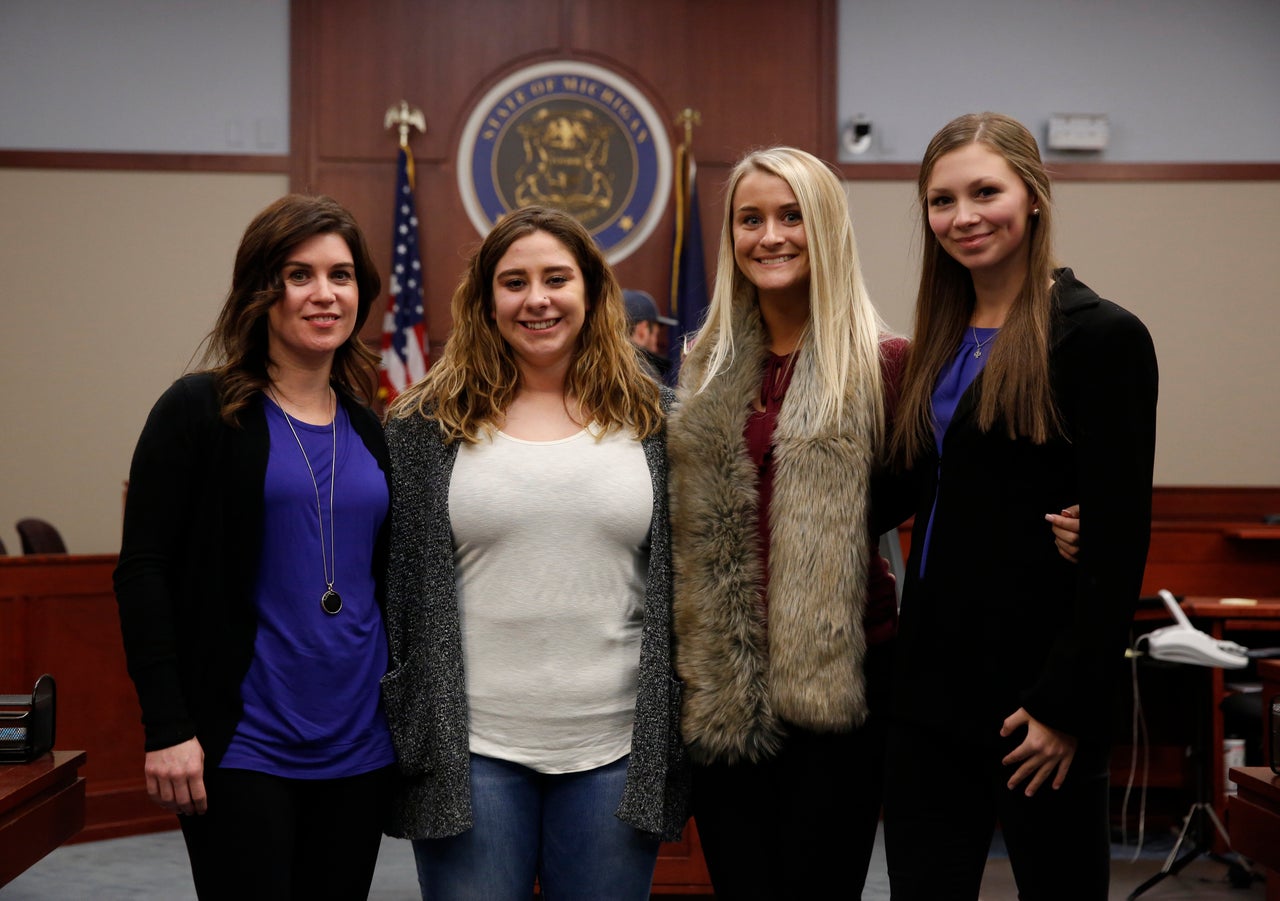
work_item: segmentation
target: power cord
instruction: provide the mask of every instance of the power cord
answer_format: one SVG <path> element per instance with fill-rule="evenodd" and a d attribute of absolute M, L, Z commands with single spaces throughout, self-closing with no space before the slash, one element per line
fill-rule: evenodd
<path fill-rule="evenodd" d="M 1150 747 L 1146 721 L 1141 701 L 1140 685 L 1138 675 L 1138 658 L 1144 654 L 1136 648 L 1136 644 L 1125 654 L 1130 658 L 1132 699 L 1131 736 L 1131 757 L 1129 771 L 1121 808 L 1121 838 L 1123 844 L 1128 844 L 1128 809 L 1137 770 L 1137 758 L 1140 745 L 1142 749 L 1142 776 L 1139 798 L 1137 846 L 1131 860 L 1138 861 L 1145 841 L 1145 819 L 1150 760 Z M 1140 642 L 1146 635 L 1138 637 Z"/>

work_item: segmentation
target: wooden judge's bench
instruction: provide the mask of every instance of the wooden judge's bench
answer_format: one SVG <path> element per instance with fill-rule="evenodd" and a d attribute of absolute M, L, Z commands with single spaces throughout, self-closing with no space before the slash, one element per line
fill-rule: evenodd
<path fill-rule="evenodd" d="M 0 557 L 0 691 L 19 691 L 32 685 L 40 674 L 49 672 L 57 679 L 57 749 L 77 748 L 87 752 L 80 774 L 86 780 L 85 828 L 70 841 L 86 841 L 176 828 L 176 818 L 148 802 L 142 777 L 143 737 L 136 697 L 126 670 L 111 579 L 115 555 Z M 1280 511 L 1280 488 L 1243 489 L 1179 488 L 1157 490 L 1151 551 L 1143 590 L 1144 596 L 1162 588 L 1209 604 L 1223 597 L 1280 598 L 1280 526 L 1262 526 L 1262 516 Z M 684 843 L 664 845 L 655 877 L 654 894 L 710 894 L 710 888 L 695 829 L 689 828 Z M 1162 748 L 1153 734 L 1153 780 L 1173 785 L 1187 781 L 1184 749 L 1175 743 Z M 1127 779 L 1127 748 L 1117 748 L 1112 778 L 1120 785 Z M 1199 626 L 1235 630 L 1243 617 L 1201 620 Z M 1220 758 L 1213 790 L 1221 812 L 1225 809 Z M 1280 632 L 1273 637 L 1257 631 L 1255 644 L 1280 645 Z M 1280 615 L 1258 628 L 1280 630 Z M 1162 624 L 1157 611 L 1145 611 L 1153 626 Z M 1216 680 L 1213 691 L 1227 690 Z M 1204 608 L 1190 610 L 1195 619 Z"/>

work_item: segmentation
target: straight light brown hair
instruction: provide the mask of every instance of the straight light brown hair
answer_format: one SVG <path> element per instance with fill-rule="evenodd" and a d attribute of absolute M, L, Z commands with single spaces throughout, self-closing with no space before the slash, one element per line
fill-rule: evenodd
<path fill-rule="evenodd" d="M 971 319 L 976 299 L 971 273 L 944 250 L 928 224 L 927 188 L 935 166 L 941 156 L 978 142 L 1001 156 L 1022 180 L 1040 213 L 1028 222 L 1030 249 L 1027 278 L 995 341 L 981 376 L 978 423 L 984 432 L 1000 426 L 1010 438 L 1024 437 L 1040 445 L 1059 431 L 1059 418 L 1052 393 L 1049 370 L 1049 335 L 1053 309 L 1052 273 L 1055 266 L 1052 251 L 1053 210 L 1051 185 L 1034 137 L 1020 122 L 995 112 L 961 115 L 942 128 L 929 143 L 921 165 L 917 186 L 923 230 L 923 262 L 916 303 L 913 334 L 904 374 L 893 448 L 907 466 L 934 450 L 932 395 L 937 379 L 953 359 Z"/>

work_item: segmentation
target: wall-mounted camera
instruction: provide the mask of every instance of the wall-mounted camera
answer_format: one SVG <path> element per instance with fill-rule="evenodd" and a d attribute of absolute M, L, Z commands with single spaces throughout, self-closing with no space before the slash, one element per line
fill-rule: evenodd
<path fill-rule="evenodd" d="M 872 125 L 869 119 L 860 114 L 848 121 L 842 130 L 841 138 L 844 150 L 849 154 L 858 155 L 864 153 L 870 148 L 872 137 Z"/>

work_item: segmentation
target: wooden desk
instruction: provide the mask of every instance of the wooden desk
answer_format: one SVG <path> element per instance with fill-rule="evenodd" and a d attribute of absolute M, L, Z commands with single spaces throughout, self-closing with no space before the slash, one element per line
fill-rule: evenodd
<path fill-rule="evenodd" d="M 1233 849 L 1267 868 L 1266 891 L 1267 901 L 1280 901 L 1280 777 L 1263 767 L 1231 768 L 1230 777 L 1238 785 L 1238 793 L 1229 799 L 1226 822 Z"/>
<path fill-rule="evenodd" d="M 40 673 L 52 673 L 57 683 L 57 744 L 86 750 L 87 803 L 84 828 L 74 841 L 85 841 L 177 828 L 177 818 L 148 800 L 143 775 L 143 732 L 136 694 L 127 673 L 111 577 L 116 561 L 115 555 L 31 555 L 0 558 L 0 685 L 7 690 L 32 685 Z"/>
<path fill-rule="evenodd" d="M 1182 605 L 1189 617 L 1216 638 L 1221 639 L 1230 633 L 1238 643 L 1247 646 L 1265 647 L 1280 641 L 1280 598 L 1258 598 L 1258 604 L 1251 606 L 1226 605 L 1217 597 L 1186 597 Z M 1220 667 L 1209 667 L 1212 690 L 1212 728 L 1210 750 L 1214 806 L 1221 818 L 1226 811 L 1225 775 L 1222 752 L 1224 736 L 1223 716 L 1219 705 L 1227 693 L 1225 686 L 1230 675 Z"/>
<path fill-rule="evenodd" d="M 5 885 L 51 851 L 80 831 L 84 826 L 86 803 L 85 780 L 77 771 L 87 758 L 84 751 L 54 751 L 26 764 L 0 764 L 0 887 Z"/>

